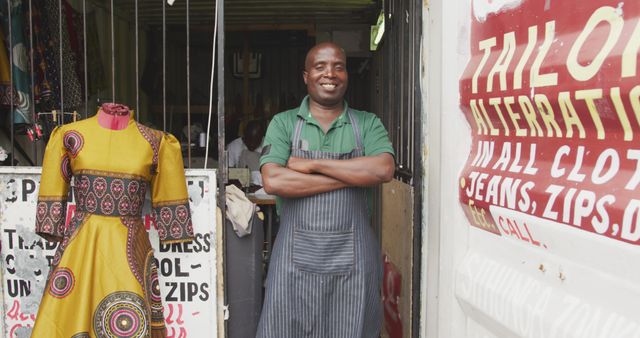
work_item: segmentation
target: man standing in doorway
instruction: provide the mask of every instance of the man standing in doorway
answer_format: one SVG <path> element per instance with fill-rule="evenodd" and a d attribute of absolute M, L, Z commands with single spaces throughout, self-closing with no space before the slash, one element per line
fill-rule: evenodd
<path fill-rule="evenodd" d="M 280 229 L 273 249 L 266 287 L 265 301 L 256 337 L 296 338 L 308 336 L 362 338 L 378 337 L 382 321 L 380 286 L 382 275 L 382 260 L 377 238 L 370 226 L 369 202 L 369 187 L 390 181 L 394 173 L 394 153 L 385 128 L 375 115 L 350 108 L 343 99 L 348 83 L 345 52 L 334 43 L 321 43 L 312 48 L 306 56 L 303 77 L 308 93 L 299 107 L 276 115 L 268 127 L 261 156 L 261 169 L 265 191 L 279 197 Z"/>

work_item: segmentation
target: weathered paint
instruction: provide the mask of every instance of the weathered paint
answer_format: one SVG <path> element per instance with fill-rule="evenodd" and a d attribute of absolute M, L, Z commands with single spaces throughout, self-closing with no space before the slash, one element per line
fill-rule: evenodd
<path fill-rule="evenodd" d="M 423 76 L 426 142 L 431 156 L 425 163 L 428 183 L 423 190 L 427 199 L 424 210 L 425 227 L 422 289 L 428 296 L 423 307 L 423 336 L 434 337 L 640 337 L 640 315 L 635 308 L 640 301 L 640 272 L 637 268 L 640 239 L 638 196 L 640 119 L 639 49 L 640 45 L 640 4 L 636 1 L 510 1 L 494 4 L 493 11 L 476 11 L 479 4 L 471 0 L 466 2 L 431 1 L 425 15 L 423 62 L 428 72 Z M 520 180 L 514 194 L 504 189 L 489 191 L 489 182 L 499 175 L 500 185 L 506 179 Z M 511 109 L 519 128 L 514 123 L 507 106 Z"/>
<path fill-rule="evenodd" d="M 159 275 L 161 291 L 164 298 L 164 312 L 169 336 L 180 337 L 195 333 L 210 332 L 207 337 L 216 337 L 218 324 L 214 320 L 218 306 L 217 281 L 219 277 L 217 262 L 217 242 L 215 214 L 215 172 L 210 170 L 188 170 L 186 174 L 196 240 L 191 245 L 179 244 L 160 247 L 157 232 L 153 229 L 149 233 L 155 256 L 159 263 Z M 45 285 L 51 259 L 58 244 L 45 241 L 34 233 L 35 209 L 41 168 L 0 168 L 0 220 L 2 283 L 3 287 L 2 302 L 6 314 L 2 321 L 3 337 L 20 338 L 29 338 Z M 148 227 L 152 227 L 152 220 L 149 214 L 150 210 L 148 200 L 143 210 L 143 218 Z M 75 209 L 73 200 L 68 205 L 67 222 Z"/>
<path fill-rule="evenodd" d="M 486 21 L 487 17 L 491 14 L 497 14 L 501 12 L 513 9 L 518 7 L 524 0 L 473 0 L 472 3 L 474 16 L 477 21 L 482 22 Z"/>
<path fill-rule="evenodd" d="M 634 268 L 640 258 L 640 201 L 637 193 L 640 182 L 640 86 L 638 80 L 638 52 L 640 32 L 640 3 L 600 1 L 527 1 L 474 1 L 470 41 L 471 58 L 460 81 L 460 106 L 470 126 L 473 140 L 469 156 L 458 183 L 460 202 L 470 224 L 470 248 L 457 271 L 456 295 L 467 316 L 497 336 L 510 335 L 533 337 L 640 337 L 640 316 L 631 304 L 640 302 L 640 270 Z"/>
<path fill-rule="evenodd" d="M 473 55 L 461 82 L 462 107 L 474 133 L 472 153 L 461 181 L 461 200 L 472 224 L 500 234 L 506 229 L 490 219 L 490 205 L 496 205 L 551 220 L 632 244 L 640 245 L 640 228 L 633 219 L 640 211 L 640 202 L 633 197 L 640 183 L 640 149 L 636 146 L 640 136 L 640 85 L 636 79 L 638 43 L 633 36 L 640 36 L 640 5 L 636 2 L 611 6 L 596 1 L 575 6 L 566 2 L 554 3 L 547 12 L 540 2 L 528 1 L 516 10 L 494 15 L 485 22 L 475 22 L 471 39 Z M 522 238 L 521 230 L 515 229 L 516 235 Z M 507 230 L 511 236 L 515 230 Z"/>

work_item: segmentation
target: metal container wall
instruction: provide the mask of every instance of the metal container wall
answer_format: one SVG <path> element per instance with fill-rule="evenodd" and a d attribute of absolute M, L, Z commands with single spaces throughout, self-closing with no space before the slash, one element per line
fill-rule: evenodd
<path fill-rule="evenodd" d="M 424 127 L 428 136 L 430 188 L 425 209 L 430 227 L 425 238 L 428 253 L 423 289 L 428 294 L 422 333 L 444 337 L 640 337 L 640 316 L 636 308 L 640 300 L 639 246 L 640 242 L 640 85 L 638 74 L 640 38 L 640 4 L 636 1 L 592 1 L 474 0 L 463 4 L 431 3 L 427 9 L 425 52 L 423 62 L 430 73 L 422 79 L 431 86 L 425 91 L 428 122 Z"/>

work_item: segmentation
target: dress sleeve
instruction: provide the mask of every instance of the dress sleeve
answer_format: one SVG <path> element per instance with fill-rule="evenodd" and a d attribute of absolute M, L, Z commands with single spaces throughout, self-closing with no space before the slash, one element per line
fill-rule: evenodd
<path fill-rule="evenodd" d="M 60 128 L 56 128 L 52 133 L 45 150 L 37 204 L 35 230 L 37 234 L 49 241 L 61 241 L 64 235 L 66 217 L 67 201 L 71 176 L 72 176 L 69 155 L 65 149 L 63 139 L 63 133 Z"/>
<path fill-rule="evenodd" d="M 158 164 L 156 172 L 152 179 L 152 203 L 159 235 L 160 239 L 162 243 L 180 242 L 190 241 L 194 238 L 194 234 L 190 210 L 182 157 L 180 145 L 178 141 L 173 135 L 165 134 L 162 138 L 158 155 Z"/>

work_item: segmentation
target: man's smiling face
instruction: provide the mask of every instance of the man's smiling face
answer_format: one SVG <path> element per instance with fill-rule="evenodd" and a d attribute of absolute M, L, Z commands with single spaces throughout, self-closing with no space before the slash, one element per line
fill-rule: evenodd
<path fill-rule="evenodd" d="M 346 68 L 346 57 L 343 51 L 337 46 L 330 43 L 315 46 L 307 55 L 303 76 L 310 99 L 323 106 L 328 107 L 332 107 L 341 104 L 348 85 L 348 76 Z"/>

